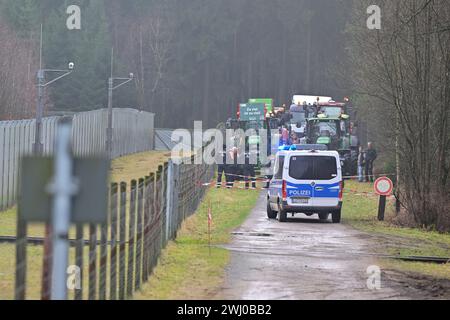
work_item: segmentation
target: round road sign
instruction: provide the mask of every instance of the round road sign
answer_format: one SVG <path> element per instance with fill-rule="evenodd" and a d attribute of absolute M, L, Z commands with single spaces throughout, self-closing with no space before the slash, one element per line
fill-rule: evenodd
<path fill-rule="evenodd" d="M 374 186 L 376 194 L 380 195 L 381 196 L 389 196 L 392 194 L 393 190 L 393 184 L 392 180 L 386 177 L 381 177 L 375 181 L 375 185 Z"/>

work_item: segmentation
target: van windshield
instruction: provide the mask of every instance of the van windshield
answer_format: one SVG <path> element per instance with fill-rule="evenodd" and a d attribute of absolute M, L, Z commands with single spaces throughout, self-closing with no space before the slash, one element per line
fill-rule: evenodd
<path fill-rule="evenodd" d="M 297 180 L 331 180 L 337 177 L 337 165 L 335 157 L 317 156 L 299 156 L 297 157 L 291 157 L 289 168 L 289 176 Z"/>

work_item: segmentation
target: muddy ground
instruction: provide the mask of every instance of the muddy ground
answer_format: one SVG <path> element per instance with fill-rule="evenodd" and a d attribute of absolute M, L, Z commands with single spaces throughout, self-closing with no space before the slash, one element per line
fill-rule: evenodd
<path fill-rule="evenodd" d="M 356 230 L 346 225 L 319 221 L 317 217 L 296 216 L 287 223 L 267 219 L 265 198 L 263 193 L 247 221 L 234 233 L 233 242 L 225 247 L 232 252 L 230 265 L 227 269 L 225 284 L 216 299 L 296 300 L 311 299 L 363 299 L 368 300 L 391 299 L 450 299 L 450 281 L 432 279 L 427 277 L 409 274 L 391 270 L 382 270 L 381 279 L 381 288 L 377 290 L 370 290 L 367 285 L 368 276 L 367 271 L 368 266 L 376 266 L 379 261 L 383 247 L 389 247 L 394 240 L 388 237 L 373 236 Z"/>

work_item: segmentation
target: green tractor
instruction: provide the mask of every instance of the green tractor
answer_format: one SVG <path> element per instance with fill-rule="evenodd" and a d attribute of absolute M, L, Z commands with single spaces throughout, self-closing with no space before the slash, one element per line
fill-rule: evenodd
<path fill-rule="evenodd" d="M 245 132 L 250 129 L 254 130 L 254 135 L 245 137 L 245 150 L 247 153 L 255 149 L 259 155 L 261 151 L 261 130 L 265 128 L 267 135 L 267 152 L 270 157 L 273 152 L 272 148 L 271 133 L 274 131 L 278 132 L 279 126 L 279 120 L 268 116 L 273 109 L 273 99 L 250 99 L 248 103 L 242 103 L 238 105 L 237 115 L 237 119 L 229 119 L 225 125 L 225 129 L 231 129 L 235 130 L 240 129 Z M 270 162 L 267 166 L 260 163 L 260 157 L 258 157 L 258 163 L 254 169 L 260 173 L 270 172 Z M 243 142 L 242 138 L 236 136 L 233 144 L 238 145 Z M 244 175 L 241 172 L 240 175 Z"/>
<path fill-rule="evenodd" d="M 306 134 L 308 144 L 317 144 L 326 145 L 328 149 L 338 151 L 341 156 L 341 162 L 344 175 L 349 176 L 353 176 L 357 174 L 357 163 L 358 149 L 357 142 L 350 132 L 350 123 L 347 116 L 341 117 L 334 117 L 320 116 L 317 118 L 312 118 L 307 120 Z"/>

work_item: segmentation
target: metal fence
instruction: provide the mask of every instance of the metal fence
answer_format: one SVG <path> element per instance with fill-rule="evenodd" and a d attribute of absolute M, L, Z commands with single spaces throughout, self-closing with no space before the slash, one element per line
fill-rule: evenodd
<path fill-rule="evenodd" d="M 31 153 L 35 137 L 35 120 L 20 120 L 16 121 L 0 121 L 0 211 L 5 209 L 15 204 L 19 171 L 20 156 Z M 113 124 L 113 158 L 129 154 L 150 150 L 154 149 L 154 114 L 139 111 L 132 109 L 114 109 Z M 98 155 L 105 152 L 107 121 L 107 109 L 75 114 L 73 118 L 73 129 L 72 134 L 74 153 L 79 156 Z M 44 146 L 44 154 L 49 155 L 53 153 L 57 124 L 60 117 L 43 118 L 42 131 L 42 142 Z"/>
<path fill-rule="evenodd" d="M 177 231 L 184 220 L 195 212 L 203 198 L 210 182 L 214 178 L 215 165 L 196 165 L 192 156 L 188 164 L 176 164 L 171 160 L 158 168 L 157 172 L 130 182 L 124 182 L 111 184 L 110 191 L 108 222 L 100 226 L 93 225 L 89 226 L 77 225 L 76 230 L 76 238 L 72 240 L 75 249 L 71 258 L 80 269 L 79 288 L 73 291 L 73 299 L 105 300 L 128 299 L 148 280 L 157 263 L 161 252 L 170 239 L 175 239 Z M 27 278 L 36 280 L 36 276 L 27 277 L 27 272 L 33 267 L 27 266 L 26 257 L 21 261 L 16 261 L 16 282 L 15 295 L 16 299 L 26 299 Z M 27 239 L 17 239 L 16 245 L 27 241 Z M 85 229 L 89 228 L 88 237 Z M 43 296 L 49 296 L 44 291 Z M 195 156 L 201 156 L 200 152 Z"/>

